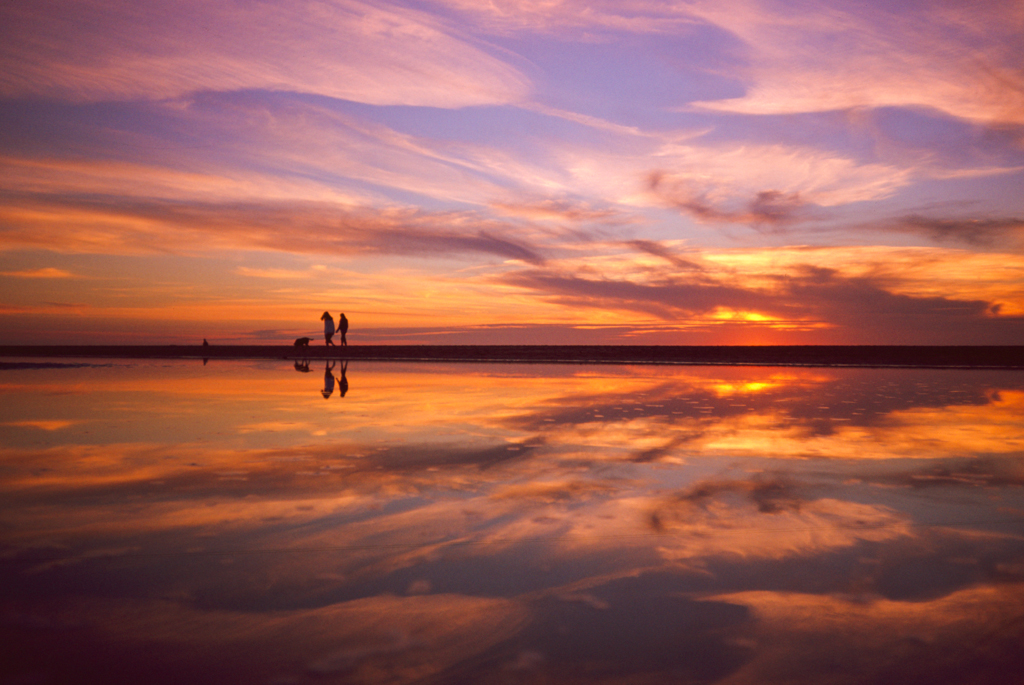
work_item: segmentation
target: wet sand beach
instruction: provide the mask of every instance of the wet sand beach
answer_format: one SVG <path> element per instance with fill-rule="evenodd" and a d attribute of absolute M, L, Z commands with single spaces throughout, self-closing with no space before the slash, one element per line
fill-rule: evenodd
<path fill-rule="evenodd" d="M 122 685 L 256 683 L 385 685 L 534 683 L 667 684 L 1003 683 L 1024 669 L 1024 432 L 1024 369 L 808 366 L 809 362 L 971 361 L 954 350 L 851 348 L 331 348 L 320 345 L 303 360 L 226 356 L 294 354 L 288 347 L 90 348 L 85 352 L 137 357 L 73 357 L 73 348 L 54 348 L 52 357 L 0 356 L 0 555 L 0 682 Z M 606 363 L 493 363 L 528 352 L 538 359 L 601 357 Z M 724 360 L 759 361 L 758 352 L 778 366 L 741 366 Z M 363 357 L 356 363 L 310 357 L 323 353 Z M 462 361 L 396 361 L 456 353 Z M 972 349 L 980 363 L 997 361 L 992 349 Z M 678 363 L 620 363 L 644 358 L 684 360 Z"/>
<path fill-rule="evenodd" d="M 586 363 L 777 366 L 833 366 L 923 368 L 975 368 L 1024 369 L 1024 346 L 555 346 L 541 345 L 501 346 L 467 345 L 358 345 L 343 347 L 314 346 L 299 348 L 292 345 L 238 345 L 40 346 L 0 346 L 0 357 L 158 359 L 322 359 L 392 361 L 450 361 L 513 363 Z"/>

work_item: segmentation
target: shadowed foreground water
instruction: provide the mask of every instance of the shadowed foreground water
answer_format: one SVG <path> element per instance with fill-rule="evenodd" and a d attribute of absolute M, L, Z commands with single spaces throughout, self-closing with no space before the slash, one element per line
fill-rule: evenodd
<path fill-rule="evenodd" d="M 144 361 L 7 359 L 0 371 L 0 682 L 37 683 L 862 683 L 867 682 L 1006 683 L 1024 668 L 1024 371 L 351 363 Z"/>

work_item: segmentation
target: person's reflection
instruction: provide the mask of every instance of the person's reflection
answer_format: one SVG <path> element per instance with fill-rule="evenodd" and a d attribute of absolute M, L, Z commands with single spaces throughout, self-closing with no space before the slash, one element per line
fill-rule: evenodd
<path fill-rule="evenodd" d="M 325 364 L 324 383 L 324 387 L 321 393 L 325 400 L 329 398 L 333 394 L 335 386 L 335 377 L 333 371 L 335 360 L 331 360 Z"/>
<path fill-rule="evenodd" d="M 302 360 L 296 360 L 294 363 L 294 367 L 296 371 L 304 373 L 309 373 L 310 369 L 309 365 L 310 363 L 308 359 L 304 359 Z"/>
<path fill-rule="evenodd" d="M 341 398 L 345 397 L 349 387 L 348 381 L 346 377 L 347 364 L 347 360 L 343 362 L 341 369 L 341 376 L 337 379 Z"/>

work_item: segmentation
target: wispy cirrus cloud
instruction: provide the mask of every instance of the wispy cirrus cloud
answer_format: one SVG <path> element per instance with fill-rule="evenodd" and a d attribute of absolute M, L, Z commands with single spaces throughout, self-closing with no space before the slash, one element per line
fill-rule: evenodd
<path fill-rule="evenodd" d="M 454 5 L 484 29 L 495 33 L 556 32 L 591 41 L 611 41 L 615 35 L 687 34 L 713 27 L 736 40 L 726 58 L 702 65 L 705 48 L 692 54 L 694 61 L 719 76 L 736 78 L 746 86 L 746 93 L 739 97 L 702 101 L 695 109 L 751 114 L 793 113 L 892 106 L 933 108 L 971 121 L 1024 123 L 1024 83 L 1017 68 L 1023 53 L 1016 38 L 1024 24 L 1024 15 L 1015 4 L 994 0 L 967 7 L 948 2 L 924 9 L 913 5 L 885 6 L 858 4 L 836 0 L 812 5 L 774 0 L 743 0 L 724 4 L 700 0 L 674 4 L 640 1 L 585 2 L 574 0 L 540 3 L 514 1 L 484 4 L 461 2 Z"/>
<path fill-rule="evenodd" d="M 769 216 L 779 211 L 770 209 L 771 204 L 787 205 L 814 204 L 826 207 L 887 198 L 911 182 L 913 168 L 861 159 L 851 155 L 796 145 L 703 142 L 698 140 L 681 144 L 666 144 L 654 157 L 660 166 L 645 174 L 649 189 L 668 197 L 701 198 L 706 202 L 723 203 L 739 201 L 751 203 L 747 210 L 754 215 L 762 205 L 761 214 Z"/>
<path fill-rule="evenodd" d="M 519 31 L 542 32 L 563 35 L 576 33 L 593 41 L 602 40 L 601 31 L 637 33 L 668 33 L 700 22 L 683 7 L 645 0 L 600 0 L 596 2 L 584 2 L 577 0 L 558 0 L 540 3 L 529 0 L 504 0 L 500 2 L 478 3 L 468 0 L 455 0 L 444 5 L 455 8 L 469 16 L 485 30 L 498 33 L 513 33 Z"/>
<path fill-rule="evenodd" d="M 822 218 L 823 214 L 853 203 L 880 201 L 891 197 L 913 183 L 917 165 L 890 163 L 800 144 L 767 144 L 745 141 L 725 142 L 697 135 L 680 142 L 667 135 L 659 140 L 644 139 L 633 145 L 622 144 L 620 149 L 556 146 L 556 158 L 568 177 L 567 185 L 582 196 L 601 197 L 627 208 L 672 207 L 699 221 L 774 224 Z"/>
<path fill-rule="evenodd" d="M 204 90 L 229 91 L 248 89 L 286 90 L 370 103 L 449 107 L 514 102 L 528 94 L 530 81 L 517 69 L 447 30 L 443 23 L 422 12 L 405 7 L 348 0 L 329 2 L 314 0 L 285 4 L 232 2 L 158 2 L 130 7 L 108 2 L 20 1 L 4 5 L 5 38 L 0 56 L 6 68 L 0 78 L 0 92 L 9 97 L 38 96 L 76 101 L 123 99 L 164 99 Z"/>
<path fill-rule="evenodd" d="M 0 231 L 0 247 L 7 249 L 30 247 L 58 248 L 66 252 L 91 252 L 131 254 L 158 252 L 187 254 L 214 249 L 262 249 L 296 253 L 347 255 L 370 254 L 444 257 L 453 254 L 478 253 L 538 265 L 544 262 L 541 250 L 527 239 L 515 237 L 516 226 L 488 220 L 470 212 L 427 213 L 409 209 L 379 210 L 341 207 L 325 203 L 242 203 L 218 204 L 136 200 L 114 197 L 105 199 L 30 197 L 18 205 L 0 208 L 6 227 Z"/>
<path fill-rule="evenodd" d="M 374 119 L 382 110 L 280 93 L 204 94 L 161 103 L 109 103 L 61 107 L 44 126 L 34 123 L 39 113 L 30 105 L 14 105 L 0 120 L 10 128 L 6 154 L 0 153 L 0 171 L 7 174 L 6 191 L 115 194 L 194 200 L 292 198 L 380 204 L 415 201 L 487 207 L 506 214 L 599 219 L 610 218 L 613 211 L 588 198 L 567 199 L 573 194 L 571 175 L 548 159 L 542 142 L 526 150 L 498 137 L 466 141 Z M 457 114 L 471 126 L 500 130 L 508 110 L 501 110 L 494 121 L 474 110 Z M 129 122 L 146 121 L 140 130 Z M 68 139 L 67 128 L 77 133 Z"/>
<path fill-rule="evenodd" d="M 541 221 L 555 221 L 576 224 L 586 222 L 609 224 L 630 223 L 630 218 L 622 212 L 607 208 L 594 208 L 587 202 L 553 199 L 527 200 L 517 202 L 499 201 L 490 203 L 490 207 L 503 215 L 518 216 Z"/>
<path fill-rule="evenodd" d="M 753 0 L 725 5 L 697 1 L 686 6 L 690 12 L 739 36 L 748 49 L 749 63 L 742 68 L 749 91 L 741 98 L 700 103 L 703 109 L 751 114 L 787 113 L 888 106 L 928 106 L 971 121 L 1024 123 L 1024 83 L 1016 66 L 1022 57 L 1020 43 L 1012 38 L 1024 27 L 1024 15 L 1014 3 L 986 2 L 971 8 L 947 4 L 922 12 L 911 6 L 883 7 L 836 2 L 812 8 L 770 0 Z"/>

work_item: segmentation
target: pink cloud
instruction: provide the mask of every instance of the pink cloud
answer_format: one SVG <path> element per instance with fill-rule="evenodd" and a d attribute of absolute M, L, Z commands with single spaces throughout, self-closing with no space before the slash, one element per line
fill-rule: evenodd
<path fill-rule="evenodd" d="M 905 6 L 847 5 L 839 3 L 797 8 L 777 0 L 750 0 L 728 4 L 700 1 L 687 6 L 694 14 L 735 34 L 749 49 L 749 63 L 742 76 L 749 85 L 746 95 L 736 99 L 702 102 L 699 109 L 750 114 L 773 114 L 887 106 L 916 106 L 933 108 L 970 121 L 1024 123 L 1024 82 L 1017 67 L 1023 55 L 1017 37 L 1024 26 L 1024 14 L 1012 3 L 992 2 L 966 7 L 930 7 L 916 11 Z"/>
<path fill-rule="evenodd" d="M 666 176 L 661 172 L 652 172 L 649 177 L 648 184 L 652 192 L 658 197 L 669 204 L 689 214 L 701 222 L 750 224 L 755 227 L 773 227 L 787 225 L 809 217 L 806 207 L 808 203 L 801 199 L 799 192 L 785 193 L 775 190 L 765 190 L 758 192 L 741 207 L 733 209 L 718 207 L 701 194 L 688 189 L 686 183 L 666 181 Z"/>
<path fill-rule="evenodd" d="M 411 9 L 350 0 L 283 3 L 203 2 L 157 2 L 138 5 L 93 1 L 42 0 L 4 5 L 5 34 L 0 92 L 9 97 L 40 96 L 78 101 L 171 98 L 202 90 L 270 89 L 312 93 L 369 103 L 453 107 L 520 101 L 529 92 L 529 82 L 520 72 L 473 44 L 454 36 L 437 19 Z"/>

